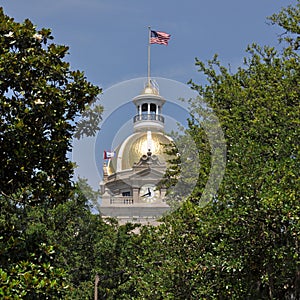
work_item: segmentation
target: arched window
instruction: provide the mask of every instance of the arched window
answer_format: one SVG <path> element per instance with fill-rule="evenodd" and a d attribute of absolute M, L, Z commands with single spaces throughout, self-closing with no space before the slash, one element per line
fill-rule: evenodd
<path fill-rule="evenodd" d="M 142 114 L 147 114 L 148 112 L 148 105 L 149 104 L 145 103 L 143 104 L 142 105 Z"/>
<path fill-rule="evenodd" d="M 150 106 L 150 113 L 152 114 L 156 114 L 156 104 L 151 103 Z"/>

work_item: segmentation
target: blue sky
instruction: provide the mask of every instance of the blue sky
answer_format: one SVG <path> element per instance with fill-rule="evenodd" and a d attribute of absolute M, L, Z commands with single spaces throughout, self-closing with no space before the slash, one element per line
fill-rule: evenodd
<path fill-rule="evenodd" d="M 166 0 L 162 1 L 128 0 L 22 0 L 1 0 L 5 13 L 19 21 L 29 18 L 39 28 L 44 27 L 52 29 L 56 43 L 70 46 L 70 54 L 67 58 L 73 68 L 83 70 L 89 80 L 105 89 L 119 82 L 147 75 L 147 27 L 168 32 L 172 35 L 169 46 L 153 45 L 151 50 L 152 58 L 152 75 L 172 79 L 185 83 L 191 78 L 196 82 L 201 82 L 202 78 L 194 66 L 194 57 L 205 61 L 211 58 L 216 52 L 225 66 L 229 64 L 234 68 L 240 66 L 245 55 L 245 48 L 249 43 L 256 42 L 262 45 L 273 45 L 277 43 L 277 34 L 281 32 L 278 27 L 266 25 L 266 17 L 278 11 L 283 6 L 296 3 L 296 0 L 225 0 L 217 0 L 201 1 L 197 0 L 177 1 Z"/>
<path fill-rule="evenodd" d="M 277 37 L 281 32 L 280 28 L 267 24 L 266 17 L 278 12 L 284 6 L 295 4 L 297 0 L 213 0 L 205 1 L 195 0 L 177 1 L 165 0 L 160 1 L 128 0 L 0 0 L 5 13 L 19 22 L 29 19 L 39 28 L 51 28 L 55 43 L 70 46 L 69 55 L 65 58 L 71 64 L 71 68 L 84 71 L 88 80 L 103 88 L 104 92 L 100 99 L 105 107 L 103 130 L 93 139 L 85 139 L 82 146 L 74 146 L 80 158 L 78 175 L 91 178 L 90 184 L 96 188 L 101 176 L 101 160 L 103 148 L 108 150 L 115 137 L 111 135 L 131 120 L 135 110 L 126 104 L 142 90 L 142 81 L 135 79 L 147 76 L 148 25 L 154 30 L 162 30 L 172 35 L 168 46 L 158 45 L 151 45 L 151 76 L 165 79 L 159 82 L 163 95 L 176 102 L 176 97 L 191 97 L 190 88 L 181 86 L 191 79 L 197 83 L 205 83 L 204 78 L 197 70 L 194 64 L 196 57 L 203 61 L 210 60 L 216 52 L 224 66 L 230 65 L 233 70 L 242 65 L 247 45 L 255 42 L 261 45 L 269 45 L 278 46 Z M 177 121 L 179 116 L 172 115 L 175 106 L 169 116 Z M 114 117 L 117 113 L 129 118 Z M 124 136 L 129 133 L 125 131 Z"/>

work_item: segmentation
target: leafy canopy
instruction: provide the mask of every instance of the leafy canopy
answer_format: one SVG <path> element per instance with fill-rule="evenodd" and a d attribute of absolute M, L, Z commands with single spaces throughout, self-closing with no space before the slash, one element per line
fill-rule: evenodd
<path fill-rule="evenodd" d="M 70 149 L 70 143 L 75 131 L 75 118 L 84 111 L 96 98 L 101 89 L 88 82 L 84 76 L 83 72 L 70 70 L 70 65 L 64 59 L 68 51 L 68 47 L 51 43 L 52 38 L 50 29 L 36 30 L 35 26 L 27 19 L 22 23 L 17 23 L 11 18 L 5 15 L 1 9 L 0 14 L 0 138 L 2 151 L 0 185 L 2 194 L 7 195 L 16 194 L 22 204 L 45 203 L 52 204 L 64 201 L 70 196 L 73 165 L 67 158 L 67 153 Z M 84 132 L 93 133 L 92 126 L 99 123 L 102 107 L 98 107 L 88 115 L 94 122 L 86 122 L 76 134 L 80 137 Z"/>

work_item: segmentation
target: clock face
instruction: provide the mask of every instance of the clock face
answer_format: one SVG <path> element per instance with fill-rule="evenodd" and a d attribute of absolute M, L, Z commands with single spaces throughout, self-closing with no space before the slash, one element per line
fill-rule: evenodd
<path fill-rule="evenodd" d="M 140 189 L 140 199 L 145 202 L 150 203 L 156 202 L 158 200 L 159 196 L 159 190 L 157 190 L 155 185 L 149 184 L 145 184 L 147 185 L 143 185 Z"/>

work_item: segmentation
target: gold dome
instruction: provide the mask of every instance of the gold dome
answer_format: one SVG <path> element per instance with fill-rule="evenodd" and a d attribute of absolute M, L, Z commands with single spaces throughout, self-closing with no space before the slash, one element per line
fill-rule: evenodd
<path fill-rule="evenodd" d="M 148 149 L 150 148 L 152 155 L 156 155 L 160 162 L 164 163 L 169 159 L 168 155 L 164 153 L 165 149 L 164 145 L 169 144 L 172 140 L 171 138 L 159 132 L 137 132 L 133 134 L 123 141 L 123 143 L 117 147 L 115 157 L 110 160 L 108 164 L 108 174 L 110 175 L 114 173 L 130 169 L 133 167 L 134 163 L 138 163 L 142 155 L 147 155 Z"/>

